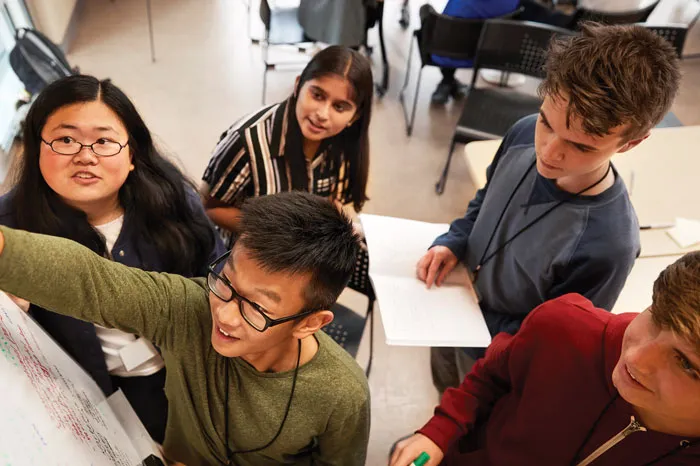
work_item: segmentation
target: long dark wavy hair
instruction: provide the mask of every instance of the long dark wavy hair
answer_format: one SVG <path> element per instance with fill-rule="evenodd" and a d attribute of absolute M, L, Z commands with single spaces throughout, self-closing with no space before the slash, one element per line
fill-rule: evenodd
<path fill-rule="evenodd" d="M 155 249 L 167 272 L 191 276 L 205 274 L 209 256 L 215 245 L 215 233 L 204 216 L 196 216 L 193 209 L 196 189 L 175 165 L 168 161 L 155 147 L 149 130 L 130 99 L 109 80 L 101 81 L 92 76 L 76 75 L 53 82 L 42 91 L 28 112 L 23 141 L 23 159 L 17 175 L 12 198 L 13 208 L 19 229 L 68 238 L 80 243 L 105 257 L 107 251 L 103 236 L 89 224 L 86 213 L 68 205 L 51 189 L 42 176 L 39 166 L 41 134 L 48 117 L 58 109 L 75 103 L 100 101 L 113 110 L 127 129 L 134 170 L 130 172 L 118 195 L 121 206 L 141 237 L 136 247 L 146 244 Z"/>
<path fill-rule="evenodd" d="M 335 136 L 323 142 L 331 145 L 330 156 L 338 166 L 342 154 L 344 158 L 345 186 L 341 187 L 345 195 L 344 202 L 352 202 L 355 210 L 359 212 L 367 199 L 366 191 L 369 169 L 369 127 L 371 118 L 374 84 L 370 62 L 357 51 L 341 46 L 330 46 L 315 55 L 302 72 L 297 86 L 293 95 L 290 99 L 288 128 L 286 137 L 288 145 L 294 149 L 289 154 L 289 162 L 293 188 L 299 190 L 308 190 L 308 173 L 302 147 L 303 136 L 295 114 L 297 98 L 303 85 L 310 80 L 330 75 L 335 75 L 347 80 L 354 90 L 353 100 L 357 108 L 358 117 L 351 126 Z"/>

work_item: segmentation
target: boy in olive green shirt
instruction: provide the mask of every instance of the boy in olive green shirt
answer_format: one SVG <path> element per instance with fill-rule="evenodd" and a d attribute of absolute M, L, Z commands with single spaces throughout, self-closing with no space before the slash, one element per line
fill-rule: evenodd
<path fill-rule="evenodd" d="M 213 264 L 207 279 L 188 279 L 175 275 L 145 272 L 104 259 L 68 240 L 0 228 L 0 289 L 52 311 L 143 336 L 161 348 L 167 369 L 166 392 L 170 405 L 164 447 L 167 458 L 189 465 L 364 465 L 369 432 L 370 402 L 366 378 L 354 360 L 324 333 L 317 331 L 332 321 L 330 309 L 352 274 L 358 241 L 349 220 L 327 201 L 309 194 L 296 192 L 251 199 L 243 208 L 241 235 L 232 251 Z"/>

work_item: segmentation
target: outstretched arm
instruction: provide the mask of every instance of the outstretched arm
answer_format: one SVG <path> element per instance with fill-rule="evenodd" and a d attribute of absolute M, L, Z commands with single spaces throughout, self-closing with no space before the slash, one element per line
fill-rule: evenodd
<path fill-rule="evenodd" d="M 0 289 L 48 310 L 105 326 L 140 335 L 167 350 L 180 343 L 186 344 L 188 332 L 208 332 L 208 297 L 203 280 L 190 280 L 180 276 L 162 273 L 147 272 L 107 260 L 79 244 L 66 239 L 36 234 L 0 227 Z"/>

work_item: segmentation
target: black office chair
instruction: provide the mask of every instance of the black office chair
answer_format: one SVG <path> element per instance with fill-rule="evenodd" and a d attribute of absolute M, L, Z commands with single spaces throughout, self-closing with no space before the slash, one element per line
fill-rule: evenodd
<path fill-rule="evenodd" d="M 641 23 L 646 21 L 659 2 L 658 0 L 648 6 L 639 10 L 620 12 L 604 12 L 582 8 L 578 8 L 574 14 L 572 23 L 574 28 L 578 28 L 581 22 L 592 21 L 608 25 Z"/>
<path fill-rule="evenodd" d="M 263 61 L 265 66 L 263 74 L 262 102 L 265 103 L 267 80 L 267 75 L 268 71 L 274 70 L 283 63 L 273 63 L 269 61 L 269 46 L 290 45 L 297 47 L 298 52 L 305 53 L 306 47 L 309 43 L 304 37 L 304 32 L 298 21 L 298 7 L 271 7 L 270 3 L 266 0 L 261 0 L 260 7 L 260 17 L 265 28 L 265 38 L 261 43 L 263 54 Z M 284 62 L 283 66 L 298 65 L 304 65 L 309 61 L 308 60 L 297 62 Z"/>
<path fill-rule="evenodd" d="M 522 74 L 540 79 L 545 77 L 544 65 L 547 50 L 552 37 L 563 35 L 574 35 L 573 31 L 539 23 L 502 20 L 487 20 L 484 25 L 474 61 L 473 76 L 470 89 L 465 99 L 464 107 L 451 142 L 445 166 L 436 187 L 437 194 L 443 194 L 452 156 L 457 143 L 466 143 L 477 140 L 496 139 L 502 137 L 515 122 L 523 117 L 537 112 L 541 104 L 539 97 L 500 87 L 477 88 L 476 84 L 480 69 L 491 69 Z"/>
<path fill-rule="evenodd" d="M 383 69 L 381 75 L 381 80 L 375 83 L 376 96 L 381 99 L 386 93 L 388 89 L 390 68 L 386 46 L 383 23 L 384 13 L 384 1 L 369 1 L 365 0 L 367 19 L 363 48 L 364 48 L 368 57 L 372 57 L 373 47 L 368 44 L 368 33 L 371 28 L 377 25 L 378 34 L 380 45 L 381 57 Z"/>
<path fill-rule="evenodd" d="M 405 81 L 399 96 L 405 118 L 407 135 L 411 136 L 413 129 L 423 67 L 428 66 L 440 67 L 432 59 L 432 54 L 460 60 L 473 60 L 481 32 L 485 19 L 467 19 L 451 17 L 437 13 L 431 5 L 425 4 L 420 8 L 421 28 L 414 31 L 409 49 Z M 411 114 L 409 118 L 405 100 L 405 92 L 409 82 L 413 48 L 413 37 L 417 41 L 421 64 L 416 85 Z M 521 8 L 502 17 L 502 19 L 516 18 L 521 12 Z"/>
<path fill-rule="evenodd" d="M 682 54 L 689 27 L 678 25 L 670 25 L 660 26 L 644 25 L 644 27 L 656 33 L 672 44 L 679 58 L 682 58 Z"/>
<path fill-rule="evenodd" d="M 330 336 L 354 358 L 357 354 L 366 324 L 370 325 L 369 357 L 365 372 L 369 378 L 373 357 L 374 323 L 374 306 L 376 299 L 376 295 L 368 274 L 369 268 L 369 257 L 367 251 L 364 247 L 359 251 L 355 269 L 347 287 L 366 296 L 368 300 L 368 305 L 364 318 L 352 310 L 339 304 L 334 305 L 333 309 L 334 315 L 334 321 L 323 329 Z"/>

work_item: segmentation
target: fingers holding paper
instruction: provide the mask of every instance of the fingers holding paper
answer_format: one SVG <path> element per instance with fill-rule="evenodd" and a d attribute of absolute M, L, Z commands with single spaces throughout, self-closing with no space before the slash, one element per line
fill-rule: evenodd
<path fill-rule="evenodd" d="M 419 261 L 417 265 L 417 277 L 426 283 L 427 288 L 431 288 L 433 284 L 440 287 L 449 273 L 454 269 L 458 262 L 457 258 L 450 249 L 444 246 L 435 246 L 429 250 Z"/>

